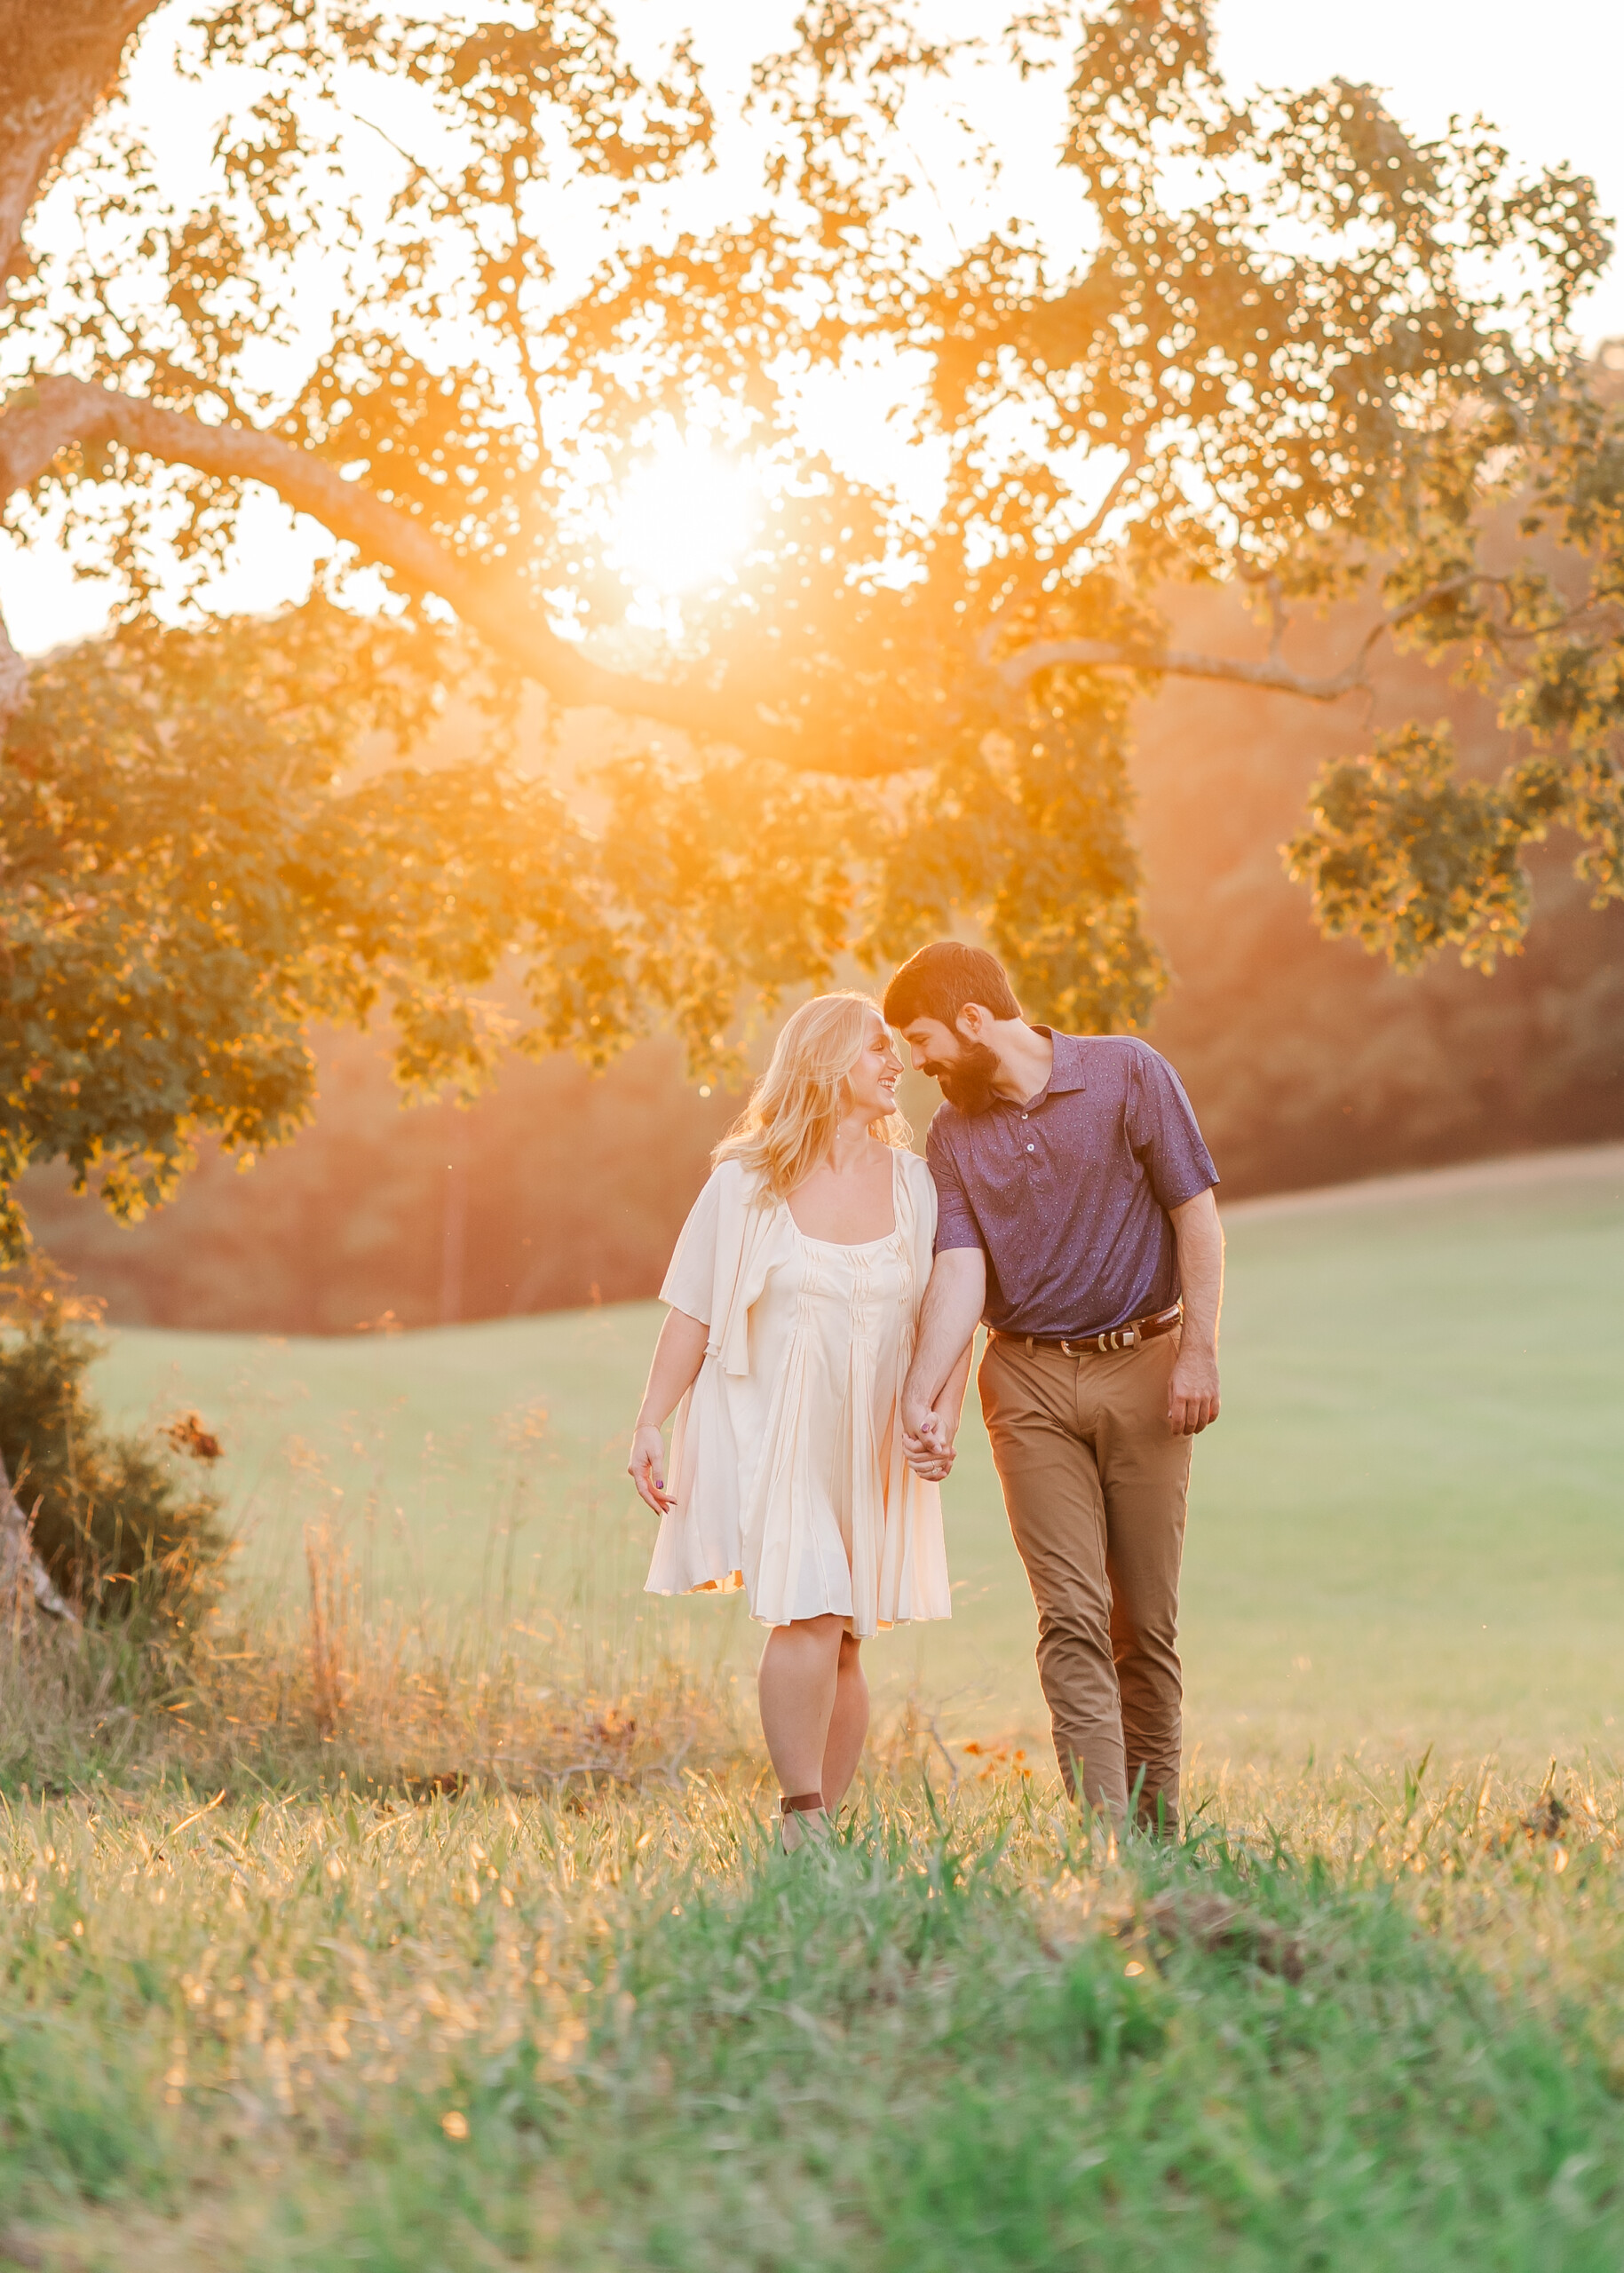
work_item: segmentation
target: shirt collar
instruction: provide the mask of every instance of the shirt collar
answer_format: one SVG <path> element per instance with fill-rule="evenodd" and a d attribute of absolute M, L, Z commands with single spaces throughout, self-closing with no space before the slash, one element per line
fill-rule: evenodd
<path fill-rule="evenodd" d="M 1083 1067 L 1083 1038 L 1058 1032 L 1045 1026 L 1037 1025 L 1034 1030 L 1048 1036 L 1053 1048 L 1053 1064 L 1050 1079 L 1035 1103 L 1055 1094 L 1084 1090 L 1086 1087 Z"/>

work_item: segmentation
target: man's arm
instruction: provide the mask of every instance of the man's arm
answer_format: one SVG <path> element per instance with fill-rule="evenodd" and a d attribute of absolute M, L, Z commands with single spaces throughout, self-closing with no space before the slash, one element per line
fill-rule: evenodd
<path fill-rule="evenodd" d="M 909 1435 L 905 1425 L 903 1435 L 904 1453 L 910 1466 L 925 1480 L 943 1481 L 955 1462 L 955 1445 L 973 1354 L 973 1334 L 936 1397 L 926 1427 L 930 1433 L 923 1438 Z"/>
<path fill-rule="evenodd" d="M 1224 1238 L 1212 1189 L 1168 1212 L 1176 1238 L 1184 1316 L 1180 1349 L 1169 1379 L 1168 1419 L 1173 1434 L 1198 1434 L 1218 1417 L 1220 1409 L 1217 1339 L 1224 1274 Z"/>
<path fill-rule="evenodd" d="M 967 1352 L 986 1303 L 986 1256 L 977 1246 L 947 1248 L 937 1254 L 923 1306 L 915 1351 L 902 1393 L 902 1422 L 906 1438 L 936 1440 L 940 1430 L 935 1412 L 939 1398 L 962 1365 L 967 1370 Z M 962 1398 L 963 1374 L 957 1384 Z"/>

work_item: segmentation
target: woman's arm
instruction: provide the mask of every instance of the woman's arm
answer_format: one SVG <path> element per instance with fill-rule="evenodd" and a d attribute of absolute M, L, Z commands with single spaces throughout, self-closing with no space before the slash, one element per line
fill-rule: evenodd
<path fill-rule="evenodd" d="M 654 1512 L 662 1515 L 674 1502 L 674 1496 L 666 1491 L 662 1425 L 695 1379 L 703 1362 L 709 1333 L 707 1324 L 674 1307 L 668 1311 L 655 1348 L 643 1401 L 634 1429 L 628 1469 L 640 1497 Z"/>

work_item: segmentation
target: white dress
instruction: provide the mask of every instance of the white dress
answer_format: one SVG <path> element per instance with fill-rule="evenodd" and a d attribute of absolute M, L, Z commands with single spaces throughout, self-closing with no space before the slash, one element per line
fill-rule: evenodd
<path fill-rule="evenodd" d="M 676 1503 L 662 1518 L 646 1587 L 658 1595 L 744 1588 L 753 1618 L 771 1627 L 828 1613 L 841 1616 L 860 1638 L 899 1623 L 949 1617 L 950 1597 L 939 1486 L 918 1477 L 904 1460 L 898 1405 L 931 1266 L 936 1202 L 931 1173 L 916 1154 L 893 1152 L 894 1230 L 883 1239 L 852 1246 L 817 1240 L 800 1232 L 784 1201 L 755 1204 L 757 1180 L 732 1160 L 710 1176 L 685 1225 L 661 1297 L 710 1328 L 699 1376 L 678 1408 L 669 1472 Z"/>

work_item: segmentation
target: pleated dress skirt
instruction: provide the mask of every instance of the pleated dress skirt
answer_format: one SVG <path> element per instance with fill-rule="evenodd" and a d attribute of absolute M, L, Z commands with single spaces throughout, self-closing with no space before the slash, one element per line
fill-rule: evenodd
<path fill-rule="evenodd" d="M 920 1296 L 911 1242 L 899 1231 L 872 1243 L 845 1245 L 813 1239 L 799 1231 L 786 1206 L 772 1231 L 759 1295 L 749 1311 L 749 1373 L 725 1374 L 708 1358 L 687 1417 L 688 1458 L 674 1445 L 679 1505 L 663 1519 L 648 1588 L 661 1594 L 743 1586 L 753 1618 L 771 1627 L 832 1613 L 861 1638 L 901 1623 L 948 1618 L 952 1610 L 939 1485 L 919 1479 L 903 1458 L 899 1405 Z M 737 1463 L 736 1483 L 715 1473 L 730 1460 Z"/>

